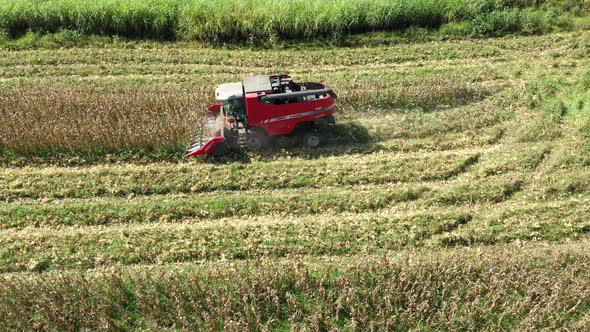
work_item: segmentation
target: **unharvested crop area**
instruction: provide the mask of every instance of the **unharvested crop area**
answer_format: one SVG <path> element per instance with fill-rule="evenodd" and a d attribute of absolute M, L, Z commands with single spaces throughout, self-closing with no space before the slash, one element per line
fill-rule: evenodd
<path fill-rule="evenodd" d="M 334 37 L 338 39 L 348 34 L 371 31 L 389 31 L 410 28 L 438 28 L 444 25 L 443 32 L 451 34 L 502 35 L 515 32 L 529 34 L 572 28 L 572 18 L 582 15 L 589 8 L 585 0 L 448 0 L 326 0 L 320 1 L 298 0 L 283 1 L 265 0 L 113 0 L 94 1 L 90 0 L 4 0 L 0 9 L 0 32 L 12 37 L 20 35 L 28 31 L 42 33 L 73 30 L 83 34 L 116 35 L 127 37 L 144 37 L 160 39 L 184 39 L 220 42 L 242 40 L 265 44 L 274 43 L 280 39 L 296 39 L 314 37 Z"/>
<path fill-rule="evenodd" d="M 80 48 L 0 50 L 0 330 L 47 329 L 152 329 L 403 330 L 412 329 L 435 330 L 564 329 L 584 331 L 590 329 L 590 32 L 578 31 L 550 35 L 337 48 L 213 49 L 186 43 L 124 42 Z M 217 84 L 249 75 L 286 72 L 298 79 L 326 82 L 339 94 L 338 127 L 328 135 L 328 144 L 316 150 L 272 150 L 261 154 L 239 153 L 213 160 L 184 160 L 181 155 Z"/>

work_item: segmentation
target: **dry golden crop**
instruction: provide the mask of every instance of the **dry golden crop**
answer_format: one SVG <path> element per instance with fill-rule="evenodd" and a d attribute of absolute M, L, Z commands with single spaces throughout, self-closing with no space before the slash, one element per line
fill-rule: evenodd
<path fill-rule="evenodd" d="M 203 100 L 193 93 L 183 92 L 147 91 L 138 90 L 110 91 L 106 89 L 88 89 L 37 87 L 37 90 L 13 91 L 0 94 L 0 116 L 4 119 L 0 124 L 0 140 L 4 148 L 19 153 L 28 154 L 68 151 L 141 149 L 174 148 L 188 140 L 197 123 L 202 119 L 200 110 L 204 108 Z"/>

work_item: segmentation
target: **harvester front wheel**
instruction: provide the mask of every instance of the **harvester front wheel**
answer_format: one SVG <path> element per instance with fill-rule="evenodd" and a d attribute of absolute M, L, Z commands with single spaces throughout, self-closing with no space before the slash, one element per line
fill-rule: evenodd
<path fill-rule="evenodd" d="M 268 140 L 266 133 L 261 130 L 250 130 L 247 134 L 246 138 L 245 143 L 246 148 L 251 151 L 257 151 L 261 150 L 267 146 Z"/>
<path fill-rule="evenodd" d="M 320 136 L 318 133 L 314 132 L 307 132 L 303 137 L 303 144 L 305 148 L 309 148 L 313 149 L 318 147 L 320 145 L 321 139 L 320 141 Z"/>
<path fill-rule="evenodd" d="M 229 143 L 226 141 L 222 141 L 224 142 L 220 142 L 214 149 L 211 154 L 211 155 L 216 156 L 220 156 L 225 154 L 229 151 L 230 147 Z"/>

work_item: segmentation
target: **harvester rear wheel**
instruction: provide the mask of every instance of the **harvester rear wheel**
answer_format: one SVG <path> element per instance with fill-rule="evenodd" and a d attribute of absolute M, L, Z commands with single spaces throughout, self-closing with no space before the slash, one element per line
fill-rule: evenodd
<path fill-rule="evenodd" d="M 304 147 L 314 149 L 312 148 L 317 148 L 320 144 L 321 143 L 320 136 L 318 133 L 314 132 L 307 132 L 303 137 L 303 143 Z"/>

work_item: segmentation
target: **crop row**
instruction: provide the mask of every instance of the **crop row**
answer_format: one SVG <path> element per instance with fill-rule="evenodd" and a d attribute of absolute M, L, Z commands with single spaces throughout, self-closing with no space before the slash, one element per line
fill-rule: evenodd
<path fill-rule="evenodd" d="M 129 152 L 154 153 L 179 153 L 189 142 L 202 118 L 201 110 L 205 109 L 206 99 L 196 98 L 192 93 L 176 92 L 119 91 L 113 92 L 85 90 L 57 89 L 38 93 L 27 91 L 0 94 L 0 113 L 6 121 L 0 123 L 0 149 L 5 158 L 44 156 L 76 153 L 81 156 L 91 156 Z M 430 135 L 479 129 L 496 125 L 509 117 L 508 111 L 490 112 L 485 111 L 493 102 L 486 100 L 476 102 L 483 97 L 477 89 L 451 86 L 439 89 L 435 87 L 424 91 L 419 87 L 405 88 L 405 92 L 393 93 L 386 91 L 373 95 L 366 93 L 351 93 L 348 97 L 343 96 L 339 105 L 345 110 L 338 113 L 346 118 L 346 108 L 353 115 L 346 119 L 331 132 L 326 132 L 328 145 L 338 145 L 396 138 L 425 137 Z M 376 125 L 372 122 L 370 130 L 362 125 L 367 117 L 355 123 L 362 110 L 350 108 L 366 99 L 368 108 L 419 107 L 415 111 L 403 116 L 374 115 L 373 119 L 387 117 L 387 121 Z M 438 108 L 441 112 L 423 113 L 422 108 L 429 109 L 433 107 Z M 475 104 L 448 109 L 467 103 Z M 437 99 L 446 100 L 435 105 Z"/>
<path fill-rule="evenodd" d="M 398 250 L 407 246 L 456 246 L 505 243 L 521 240 L 557 240 L 579 238 L 590 232 L 590 210 L 587 197 L 583 199 L 571 199 L 543 203 L 507 202 L 492 206 L 438 208 L 412 214 L 396 212 L 395 208 L 378 212 L 321 214 L 314 216 L 283 216 L 253 217 L 242 214 L 235 218 L 196 222 L 192 220 L 177 224 L 162 222 L 150 224 L 48 228 L 28 228 L 17 230 L 2 230 L 2 246 L 0 250 L 0 264 L 3 272 L 30 270 L 85 268 L 114 264 L 134 264 L 186 262 L 205 260 L 306 255 L 318 256 L 329 255 L 370 254 L 390 250 Z"/>
<path fill-rule="evenodd" d="M 99 104 L 114 102 L 116 95 L 130 95 L 124 109 L 117 111 L 142 113 L 145 107 L 153 106 L 152 112 L 166 112 L 160 105 L 149 105 L 155 101 L 166 101 L 168 96 L 176 96 L 182 100 L 189 99 L 191 104 L 179 103 L 167 105 L 177 112 L 203 114 L 206 104 L 213 102 L 215 84 L 231 81 L 238 81 L 251 74 L 252 69 L 241 75 L 217 75 L 212 68 L 202 68 L 197 73 L 193 67 L 186 72 L 177 68 L 153 68 L 143 65 L 136 68 L 140 73 L 135 73 L 128 65 L 115 73 L 108 64 L 99 68 L 74 68 L 65 75 L 40 67 L 20 70 L 16 77 L 7 72 L 2 83 L 4 87 L 0 95 L 4 104 L 12 106 L 1 110 L 15 115 L 10 120 L 16 121 L 30 113 L 39 112 L 48 116 L 55 112 L 83 116 L 86 112 L 97 111 Z M 287 71 L 297 80 L 322 81 L 338 92 L 339 113 L 346 115 L 357 114 L 364 110 L 391 109 L 414 111 L 431 111 L 466 105 L 480 101 L 492 95 L 492 91 L 501 92 L 506 86 L 506 74 L 496 74 L 498 70 L 482 67 L 456 65 L 444 70 L 433 70 L 432 66 L 425 68 L 376 68 L 371 70 L 359 69 L 367 74 L 350 73 L 350 68 L 342 68 L 332 73 L 322 69 L 323 75 L 319 78 L 300 71 L 298 67 L 277 69 L 271 68 L 256 69 L 255 73 L 264 74 Z M 58 104 L 52 105 L 47 101 L 57 100 L 55 95 L 59 95 Z M 187 126 L 193 123 L 182 124 L 175 121 L 178 126 Z M 381 77 L 384 70 L 388 72 L 387 77 Z"/>
<path fill-rule="evenodd" d="M 163 80 L 176 84 L 176 89 L 196 91 L 206 90 L 218 83 L 237 80 L 246 75 L 254 73 L 287 72 L 295 77 L 324 81 L 341 91 L 360 89 L 389 89 L 397 84 L 410 85 L 423 84 L 434 85 L 455 84 L 459 82 L 478 82 L 501 78 L 510 78 L 515 65 L 521 68 L 552 60 L 548 51 L 569 48 L 567 52 L 560 51 L 562 57 L 572 57 L 581 43 L 587 43 L 585 36 L 561 35 L 561 39 L 545 37 L 531 41 L 521 39 L 497 40 L 487 40 L 492 46 L 479 42 L 449 43 L 437 43 L 434 50 L 431 44 L 414 44 L 401 46 L 352 49 L 346 48 L 331 50 L 307 50 L 304 61 L 297 50 L 288 49 L 271 52 L 263 50 L 252 51 L 185 48 L 181 45 L 171 50 L 160 45 L 146 53 L 144 49 L 121 50 L 104 48 L 26 51 L 0 51 L 2 68 L 0 74 L 4 79 L 1 85 L 9 87 L 15 84 L 33 83 L 41 79 L 51 79 L 51 83 L 68 82 L 76 86 L 102 83 L 111 85 L 124 83 L 137 88 L 137 80 L 142 80 L 141 88 L 146 89 Z M 537 62 L 523 62 L 523 56 Z"/>
<path fill-rule="evenodd" d="M 270 62 L 259 66 L 248 66 L 168 63 L 163 62 L 145 63 L 119 64 L 115 59 L 105 58 L 102 63 L 90 64 L 68 64 L 56 66 L 56 64 L 12 64 L 6 59 L 0 63 L 7 65 L 0 74 L 5 80 L 2 85 L 7 86 L 7 82 L 24 81 L 34 83 L 38 80 L 51 79 L 63 85 L 70 80 L 77 80 L 81 84 L 88 85 L 93 82 L 127 80 L 128 85 L 139 79 L 146 81 L 168 80 L 177 85 L 176 89 L 201 91 L 210 89 L 218 84 L 230 81 L 239 81 L 242 77 L 257 73 L 287 72 L 296 79 L 329 81 L 330 86 L 342 91 L 352 91 L 360 89 L 372 89 L 386 90 L 398 87 L 400 83 L 409 86 L 421 84 L 438 85 L 448 84 L 457 89 L 462 82 L 470 83 L 493 79 L 509 78 L 508 74 L 499 72 L 496 68 L 483 67 L 482 64 L 492 65 L 493 59 L 478 59 L 476 64 L 473 59 L 463 59 L 449 60 L 445 67 L 434 61 L 414 62 L 407 64 L 391 64 L 383 63 L 376 59 L 377 63 L 349 65 L 344 64 L 308 66 L 293 63 L 283 66 L 279 63 Z M 513 63 L 495 65 L 500 68 L 509 68 Z M 141 86 L 144 90 L 150 88 L 155 84 Z M 95 56 L 100 55 L 100 50 L 95 50 Z M 387 80 L 383 76 L 383 72 L 387 72 Z M 172 61 L 181 61 L 181 59 L 172 59 Z M 544 55 L 536 55 L 542 59 Z"/>
<path fill-rule="evenodd" d="M 459 174 L 478 160 L 479 154 L 475 152 L 457 152 L 449 151 L 435 156 L 428 154 L 423 155 L 378 153 L 363 155 L 339 156 L 309 160 L 296 158 L 279 160 L 272 162 L 233 163 L 224 165 L 191 163 L 180 164 L 166 163 L 156 163 L 145 165 L 101 165 L 79 168 L 56 167 L 38 168 L 7 168 L 0 175 L 0 182 L 2 186 L 2 200 L 11 200 L 21 198 L 48 198 L 138 195 L 205 192 L 219 190 L 269 189 L 315 187 L 362 184 L 377 184 L 426 180 L 445 180 Z"/>
<path fill-rule="evenodd" d="M 217 192 L 213 194 L 182 196 L 152 196 L 135 198 L 83 199 L 66 200 L 46 203 L 36 202 L 4 204 L 0 209 L 0 228 L 8 228 L 30 226 L 95 225 L 118 223 L 145 223 L 161 221 L 177 222 L 191 218 L 204 219 L 214 219 L 222 217 L 237 216 L 308 214 L 317 214 L 331 212 L 359 212 L 385 209 L 398 203 L 421 199 L 421 203 L 427 205 L 451 205 L 501 202 L 511 197 L 522 188 L 522 181 L 517 178 L 508 177 L 490 179 L 473 183 L 431 187 L 426 185 L 378 186 L 342 188 L 324 188 L 320 190 L 299 190 L 228 192 Z"/>
<path fill-rule="evenodd" d="M 424 62 L 447 61 L 467 62 L 475 60 L 496 59 L 500 57 L 514 59 L 515 55 L 525 53 L 533 57 L 543 55 L 533 52 L 555 47 L 559 44 L 572 44 L 575 35 L 580 40 L 580 34 L 566 33 L 558 40 L 553 36 L 539 36 L 517 37 L 506 39 L 465 40 L 460 43 L 452 42 L 422 43 L 406 43 L 399 45 L 376 45 L 360 48 L 335 48 L 313 47 L 305 48 L 306 57 L 302 57 L 299 49 L 284 48 L 264 49 L 232 48 L 211 48 L 195 47 L 195 43 L 151 43 L 143 41 L 97 45 L 82 48 L 34 49 L 15 50 L 0 49 L 0 62 L 7 67 L 2 69 L 9 73 L 18 71 L 20 67 L 47 66 L 46 70 L 60 70 L 48 66 L 78 66 L 82 68 L 108 63 L 117 69 L 128 63 L 134 68 L 136 62 L 149 66 L 171 66 L 202 65 L 219 70 L 223 68 L 244 69 L 275 67 L 289 68 L 294 67 L 301 69 L 323 67 L 330 70 L 344 66 L 370 69 L 382 65 L 402 65 L 415 66 Z M 215 74 L 231 76 L 231 73 L 219 71 Z"/>
<path fill-rule="evenodd" d="M 77 273 L 44 274 L 40 276 L 17 276 L 0 279 L 0 328 L 6 330 L 51 327 L 98 330 L 121 329 L 157 329 L 220 330 L 241 331 L 262 328 L 341 329 L 407 329 L 474 330 L 491 331 L 507 329 L 535 330 L 564 328 L 581 331 L 589 329 L 588 312 L 590 293 L 588 243 L 584 241 L 578 244 L 561 244 L 548 248 L 544 245 L 527 244 L 521 247 L 509 246 L 495 246 L 478 250 L 456 250 L 440 253 L 415 251 L 402 254 L 399 259 L 385 259 L 378 256 L 365 256 L 350 264 L 334 265 L 327 260 L 312 265 L 300 260 L 279 261 L 257 260 L 231 264 L 220 262 L 210 266 L 187 266 L 180 269 L 158 266 L 143 266 L 144 271 L 111 270 L 93 274 Z"/>
<path fill-rule="evenodd" d="M 405 80 L 396 83 L 391 76 L 387 82 L 377 83 L 366 78 L 345 82 L 346 78 L 339 75 L 326 75 L 322 80 L 329 80 L 331 85 L 338 93 L 340 110 L 350 113 L 363 106 L 370 107 L 418 109 L 425 110 L 443 109 L 455 106 L 459 106 L 483 99 L 491 94 L 490 88 L 502 89 L 501 83 L 483 85 L 458 79 L 458 75 L 433 75 L 415 81 Z M 13 112 L 22 112 L 27 106 L 36 111 L 40 106 L 35 104 L 42 102 L 52 94 L 59 93 L 64 104 L 69 103 L 81 108 L 88 108 L 94 104 L 104 102 L 114 92 L 132 94 L 134 89 L 117 87 L 108 89 L 93 87 L 83 89 L 79 86 L 74 89 L 67 83 L 58 85 L 58 81 L 71 77 L 78 80 L 81 76 L 93 78 L 97 76 L 109 77 L 121 76 L 128 81 L 163 77 L 167 79 L 178 76 L 180 81 L 173 91 L 185 99 L 190 98 L 194 103 L 193 107 L 182 107 L 182 111 L 188 113 L 197 111 L 201 115 L 207 101 L 212 102 L 215 82 L 203 79 L 199 73 L 173 73 L 161 72 L 149 73 L 147 68 L 140 69 L 141 74 L 135 74 L 126 68 L 117 75 L 113 75 L 106 70 L 99 69 L 95 74 L 84 69 L 80 72 L 76 70 L 74 75 L 61 75 L 51 72 L 33 75 L 22 74 L 26 81 L 34 82 L 33 77 L 47 75 L 53 79 L 51 84 L 37 84 L 21 89 L 20 93 L 2 93 L 3 102 L 14 104 Z M 155 91 L 144 86 L 140 89 L 141 95 L 133 100 L 128 101 L 128 105 L 136 105 L 135 112 L 141 112 L 143 106 L 151 100 L 142 101 L 139 97 L 164 97 L 172 93 L 159 86 Z M 78 106 L 80 96 L 89 99 L 87 103 Z M 241 77 L 233 76 L 225 81 L 240 81 Z M 59 105 L 55 105 L 51 108 L 63 112 Z M 291 71 L 291 75 L 305 76 Z M 196 86 L 198 92 L 189 91 Z M 154 111 L 166 111 L 157 107 Z M 469 81 L 478 80 L 470 76 Z M 35 67 L 30 71 L 39 72 Z M 403 76 L 403 73 L 399 73 L 395 76 Z M 95 83 L 100 80 L 92 79 Z M 210 71 L 206 68 L 202 71 Z"/>

